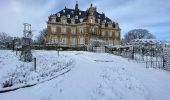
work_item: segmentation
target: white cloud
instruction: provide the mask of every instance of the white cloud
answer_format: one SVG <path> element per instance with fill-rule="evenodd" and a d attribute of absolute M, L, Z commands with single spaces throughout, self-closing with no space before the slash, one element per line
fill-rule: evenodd
<path fill-rule="evenodd" d="M 87 0 L 78 0 L 79 6 L 80 9 L 85 10 L 90 6 L 90 3 L 93 3 L 94 6 L 97 6 L 97 10 L 101 13 L 102 11 L 103 13 L 114 21 L 119 22 L 120 25 L 122 29 L 123 34 L 134 28 L 145 28 L 152 32 L 159 38 L 161 39 L 160 34 L 164 33 L 165 34 L 170 33 L 170 12 L 169 14 L 170 8 L 170 4 L 169 0 L 163 0 L 165 1 L 160 0 L 154 1 L 156 0 Z M 74 8 L 76 0 L 1 0 L 0 3 L 0 17 L 1 15 L 0 24 L 0 31 L 3 31 L 15 36 L 22 36 L 23 25 L 21 25 L 25 22 L 31 23 L 33 27 L 34 33 L 34 34 L 38 34 L 39 31 L 45 27 L 46 27 L 46 22 L 48 18 L 49 15 L 57 12 L 63 9 L 65 6 L 69 8 Z M 168 23 L 165 25 L 160 26 L 162 25 L 159 23 Z M 169 35 L 169 39 L 170 41 L 170 37 Z M 156 27 L 154 26 L 157 25 Z"/>
<path fill-rule="evenodd" d="M 155 24 L 170 22 L 170 12 L 169 14 L 170 8 L 170 4 L 169 0 L 163 0 L 165 1 L 159 0 L 156 1 L 152 0 L 122 0 L 118 3 L 114 3 L 117 1 L 113 0 L 107 0 L 107 2 L 104 1 L 106 0 L 99 0 L 101 1 L 96 1 L 96 4 L 99 9 L 99 11 L 101 11 L 105 12 L 105 14 L 114 20 L 119 22 L 122 29 L 123 34 L 124 33 L 132 29 L 137 28 L 145 28 L 149 30 L 159 38 L 159 36 L 161 33 L 168 32 L 170 33 L 170 23 L 166 26 L 162 26 L 154 28 L 155 27 L 146 27 L 149 25 L 151 26 Z M 169 35 L 169 39 L 170 41 L 170 37 Z M 100 6 L 103 5 L 105 6 Z M 123 2 L 124 1 L 126 2 Z"/>

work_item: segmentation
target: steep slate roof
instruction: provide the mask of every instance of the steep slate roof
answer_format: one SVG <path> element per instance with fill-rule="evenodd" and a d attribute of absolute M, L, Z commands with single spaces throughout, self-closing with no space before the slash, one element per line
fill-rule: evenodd
<path fill-rule="evenodd" d="M 62 16 L 65 15 L 67 17 L 67 15 L 70 15 L 70 18 L 67 18 L 67 21 L 70 23 L 71 23 L 71 18 L 76 16 L 77 15 L 78 16 L 78 20 L 75 22 L 79 23 L 81 18 L 82 20 L 83 18 L 83 21 L 88 19 L 88 9 L 87 11 L 83 11 L 78 9 L 78 10 L 66 8 L 66 7 L 54 15 L 58 16 L 57 15 L 59 12 L 61 17 Z M 106 14 L 101 14 L 97 12 L 96 11 L 95 18 L 97 20 L 95 20 L 97 23 L 99 18 L 101 22 L 105 20 L 106 18 L 106 22 L 108 22 L 113 21 L 104 15 Z M 57 16 L 56 21 L 60 21 L 60 18 L 58 17 Z M 64 11 L 65 9 L 65 13 Z M 72 13 L 73 12 L 75 13 Z M 82 14 L 79 14 L 80 13 Z"/>
<path fill-rule="evenodd" d="M 80 19 L 83 19 L 83 23 L 84 22 L 88 20 L 89 9 L 88 9 L 85 11 L 80 10 L 78 7 L 78 2 L 76 1 L 75 9 L 70 9 L 65 7 L 65 8 L 60 11 L 57 13 L 51 16 L 57 16 L 57 15 L 59 12 L 60 16 L 66 15 L 65 16 L 67 17 L 67 23 L 71 23 L 71 18 L 75 18 L 75 16 L 78 16 L 78 19 L 75 19 L 75 23 L 78 24 L 76 23 L 80 23 Z M 95 14 L 95 22 L 98 23 L 98 19 L 100 19 L 100 24 L 99 22 L 100 26 L 105 19 L 106 21 L 105 25 L 106 27 L 108 26 L 108 22 L 111 22 L 112 22 L 113 29 L 114 27 L 115 29 L 116 24 L 113 20 L 113 22 L 112 21 L 110 18 L 106 17 L 104 13 L 102 13 L 102 14 L 96 11 Z M 59 22 L 61 22 L 61 17 L 56 17 L 56 21 Z M 69 18 L 66 16 L 70 15 L 70 18 Z M 49 21 L 51 21 L 51 18 L 49 18 Z M 92 3 L 91 6 L 92 8 Z M 80 13 L 82 14 L 79 14 Z"/>

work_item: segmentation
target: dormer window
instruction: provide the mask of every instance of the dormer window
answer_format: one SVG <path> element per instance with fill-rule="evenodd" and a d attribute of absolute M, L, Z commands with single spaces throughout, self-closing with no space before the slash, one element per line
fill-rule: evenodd
<path fill-rule="evenodd" d="M 60 17 L 60 13 L 57 13 L 57 17 Z"/>
<path fill-rule="evenodd" d="M 81 24 L 83 21 L 82 17 L 80 20 Z"/>
<path fill-rule="evenodd" d="M 98 23 L 100 23 L 100 19 L 98 19 Z"/>
<path fill-rule="evenodd" d="M 81 15 L 81 12 L 79 12 L 79 15 Z"/>
<path fill-rule="evenodd" d="M 75 24 L 75 20 L 73 19 L 71 19 L 71 23 L 74 24 Z"/>
<path fill-rule="evenodd" d="M 78 16 L 76 14 L 75 19 L 78 19 Z"/>
<path fill-rule="evenodd" d="M 74 11 L 71 11 L 72 14 L 74 14 Z"/>
<path fill-rule="evenodd" d="M 65 13 L 65 10 L 63 10 L 63 13 Z"/>
<path fill-rule="evenodd" d="M 100 15 L 97 16 L 100 18 Z"/>
<path fill-rule="evenodd" d="M 70 15 L 68 13 L 67 18 L 70 18 Z"/>
<path fill-rule="evenodd" d="M 63 19 L 62 22 L 64 24 L 66 24 L 67 20 L 65 19 Z"/>
<path fill-rule="evenodd" d="M 56 22 L 56 19 L 54 18 L 52 18 L 51 22 L 54 23 Z"/>

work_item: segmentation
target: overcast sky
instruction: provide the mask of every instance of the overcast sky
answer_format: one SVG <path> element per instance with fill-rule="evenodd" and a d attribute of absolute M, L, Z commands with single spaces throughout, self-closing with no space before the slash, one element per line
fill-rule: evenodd
<path fill-rule="evenodd" d="M 106 16 L 113 20 L 114 21 L 119 23 L 122 30 L 122 36 L 130 30 L 132 29 L 141 28 L 147 29 L 159 39 L 164 40 L 170 40 L 170 0 L 78 0 L 79 7 L 81 10 L 85 10 L 90 7 L 91 2 L 94 6 L 98 7 L 97 8 L 97 11 L 100 13 L 104 12 Z M 66 6 L 68 8 L 74 8 L 76 1 L 77 0 L 0 0 L 0 32 L 5 32 L 11 35 L 12 36 L 19 36 L 19 37 L 23 36 L 23 23 L 27 22 L 32 24 L 33 33 L 35 38 L 39 33 L 39 31 L 46 27 L 46 22 L 48 19 L 48 15 L 56 13 L 61 10 Z"/>

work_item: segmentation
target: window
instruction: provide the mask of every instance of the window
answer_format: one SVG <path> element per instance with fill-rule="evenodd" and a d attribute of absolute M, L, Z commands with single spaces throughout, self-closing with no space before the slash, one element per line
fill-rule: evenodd
<path fill-rule="evenodd" d="M 115 37 L 118 38 L 119 36 L 119 32 L 115 32 Z"/>
<path fill-rule="evenodd" d="M 92 32 L 94 32 L 94 27 L 92 27 Z"/>
<path fill-rule="evenodd" d="M 62 44 L 66 44 L 67 43 L 66 38 L 67 37 L 62 37 L 61 40 Z"/>
<path fill-rule="evenodd" d="M 61 32 L 64 33 L 66 33 L 66 27 L 64 26 L 62 26 Z"/>
<path fill-rule="evenodd" d="M 100 19 L 98 19 L 98 23 L 100 23 Z"/>
<path fill-rule="evenodd" d="M 74 34 L 76 33 L 76 28 L 71 28 L 71 33 Z"/>
<path fill-rule="evenodd" d="M 57 16 L 60 17 L 60 13 L 57 13 Z"/>
<path fill-rule="evenodd" d="M 54 18 L 52 18 L 51 22 L 54 23 L 56 22 L 56 19 Z"/>
<path fill-rule="evenodd" d="M 100 18 L 100 15 L 97 16 Z"/>
<path fill-rule="evenodd" d="M 71 11 L 72 14 L 74 14 L 74 11 Z"/>
<path fill-rule="evenodd" d="M 80 44 L 84 44 L 84 37 L 81 36 L 80 39 Z"/>
<path fill-rule="evenodd" d="M 78 19 L 78 16 L 76 14 L 75 19 Z"/>
<path fill-rule="evenodd" d="M 83 28 L 84 27 L 80 26 L 79 31 L 79 33 L 83 33 Z"/>
<path fill-rule="evenodd" d="M 114 45 L 113 44 L 112 40 L 110 40 L 108 41 L 110 46 Z"/>
<path fill-rule="evenodd" d="M 62 23 L 65 24 L 66 24 L 67 20 L 66 19 L 62 19 Z"/>
<path fill-rule="evenodd" d="M 110 31 L 109 34 L 110 38 L 112 35 L 112 31 Z"/>
<path fill-rule="evenodd" d="M 57 43 L 57 38 L 53 38 L 52 36 L 51 40 L 51 44 L 53 44 Z"/>
<path fill-rule="evenodd" d="M 65 13 L 65 10 L 63 10 L 63 13 Z"/>
<path fill-rule="evenodd" d="M 68 13 L 67 17 L 70 18 L 70 15 Z"/>
<path fill-rule="evenodd" d="M 94 32 L 94 27 L 92 26 L 89 27 L 89 32 L 92 33 L 90 32 Z"/>
<path fill-rule="evenodd" d="M 90 42 L 94 41 L 95 39 L 94 38 L 90 38 Z"/>
<path fill-rule="evenodd" d="M 74 36 L 71 40 L 72 45 L 76 45 L 76 38 Z"/>
<path fill-rule="evenodd" d="M 105 25 L 102 21 L 102 28 L 106 27 L 105 26 Z"/>
<path fill-rule="evenodd" d="M 116 39 L 114 41 L 114 45 L 119 45 L 119 43 Z"/>
<path fill-rule="evenodd" d="M 51 33 L 56 33 L 56 26 L 51 26 Z"/>
<path fill-rule="evenodd" d="M 81 24 L 83 21 L 82 17 L 80 20 Z"/>
<path fill-rule="evenodd" d="M 102 31 L 102 36 L 105 36 L 105 31 Z"/>
<path fill-rule="evenodd" d="M 90 23 L 93 23 L 93 21 L 94 20 L 90 19 Z"/>
<path fill-rule="evenodd" d="M 74 24 L 75 24 L 75 20 L 73 19 L 71 19 L 71 23 Z"/>

